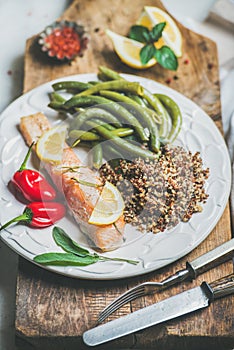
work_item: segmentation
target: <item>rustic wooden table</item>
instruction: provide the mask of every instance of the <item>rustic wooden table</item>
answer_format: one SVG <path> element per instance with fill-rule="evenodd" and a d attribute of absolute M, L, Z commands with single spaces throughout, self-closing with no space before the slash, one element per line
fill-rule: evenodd
<path fill-rule="evenodd" d="M 214 42 L 185 28 L 178 23 L 183 36 L 183 56 L 179 61 L 179 68 L 177 72 L 167 71 L 157 66 L 144 71 L 135 71 L 122 64 L 113 51 L 110 41 L 104 34 L 104 28 L 109 28 L 125 36 L 132 23 L 136 21 L 144 5 L 163 6 L 158 0 L 134 0 L 134 6 L 127 0 L 118 1 L 94 0 L 85 1 L 75 0 L 61 18 L 82 22 L 90 35 L 90 43 L 83 57 L 75 59 L 69 64 L 53 64 L 39 51 L 35 36 L 27 41 L 25 60 L 24 92 L 52 79 L 77 73 L 96 72 L 98 65 L 102 64 L 121 72 L 142 75 L 147 78 L 153 79 L 163 84 L 170 82 L 170 87 L 182 93 L 202 107 L 214 121 L 221 130 L 222 128 L 217 53 L 216 46 Z M 144 281 L 156 281 L 166 277 L 183 267 L 187 259 L 191 260 L 219 245 L 231 238 L 229 206 L 227 206 L 220 221 L 204 242 L 188 255 L 169 266 L 144 276 L 114 281 L 97 281 L 77 280 L 57 275 L 35 266 L 20 258 L 17 285 L 16 316 L 16 330 L 18 349 L 57 349 L 87 349 L 82 340 L 82 333 L 95 325 L 99 312 L 111 301 L 120 294 L 135 285 Z M 117 348 L 126 349 L 131 348 L 172 350 L 181 349 L 229 349 L 234 347 L 234 322 L 233 318 L 234 296 L 229 296 L 213 304 L 207 309 L 174 321 L 168 322 L 120 339 L 101 347 L 102 349 Z M 126 305 L 109 318 L 112 319 L 158 301 L 187 289 L 188 284 L 183 284 L 160 293 L 140 299 Z M 202 275 L 189 285 L 191 287 L 198 285 L 203 280 L 211 281 L 233 272 L 233 266 L 231 261 Z"/>

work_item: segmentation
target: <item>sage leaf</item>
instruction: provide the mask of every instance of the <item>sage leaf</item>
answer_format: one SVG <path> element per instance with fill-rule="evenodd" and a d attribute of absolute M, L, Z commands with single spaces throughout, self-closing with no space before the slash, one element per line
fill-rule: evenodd
<path fill-rule="evenodd" d="M 49 253 L 45 253 L 35 256 L 33 260 L 37 263 L 45 265 L 68 266 L 85 266 L 96 263 L 96 262 L 101 261 L 99 262 L 109 261 L 126 262 L 130 264 L 135 265 L 139 263 L 139 261 L 127 259 L 106 257 L 95 253 L 91 253 L 87 250 L 83 248 L 70 238 L 62 228 L 55 226 L 52 231 L 53 237 L 57 245 L 61 247 L 67 253 L 53 252 Z"/>
<path fill-rule="evenodd" d="M 155 47 L 153 44 L 148 44 L 146 45 L 141 49 L 140 54 L 140 59 L 142 64 L 145 65 L 149 62 L 149 60 L 153 58 L 155 55 L 156 48 Z"/>
<path fill-rule="evenodd" d="M 134 40 L 144 43 L 149 43 L 151 38 L 149 29 L 147 27 L 139 25 L 133 25 L 130 29 L 129 37 Z"/>
<path fill-rule="evenodd" d="M 177 58 L 172 50 L 167 46 L 162 46 L 161 48 L 156 50 L 154 56 L 158 63 L 163 67 L 170 70 L 177 70 L 178 66 L 178 62 Z"/>
<path fill-rule="evenodd" d="M 69 253 L 72 253 L 82 257 L 86 256 L 90 254 L 89 251 L 81 247 L 67 235 L 65 231 L 61 228 L 55 226 L 52 233 L 53 235 L 53 237 L 57 245 L 61 247 L 63 250 Z"/>
<path fill-rule="evenodd" d="M 96 255 L 90 256 L 92 255 L 83 256 L 83 257 L 70 253 L 60 253 L 54 252 L 56 253 L 44 253 L 33 258 L 34 262 L 45 265 L 67 266 L 85 266 L 96 263 L 99 259 L 100 258 Z"/>
<path fill-rule="evenodd" d="M 163 31 L 166 25 L 166 22 L 163 22 L 156 24 L 152 29 L 150 33 L 151 38 L 151 42 L 156 42 L 161 38 L 162 34 Z"/>

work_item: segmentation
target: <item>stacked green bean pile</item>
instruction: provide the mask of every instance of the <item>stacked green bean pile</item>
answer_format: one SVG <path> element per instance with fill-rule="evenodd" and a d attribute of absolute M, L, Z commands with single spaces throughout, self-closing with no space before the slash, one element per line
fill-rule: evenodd
<path fill-rule="evenodd" d="M 175 140 L 181 128 L 182 118 L 180 110 L 177 104 L 168 96 L 161 94 L 152 94 L 137 82 L 130 82 L 126 80 L 116 72 L 100 65 L 98 75 L 99 81 L 92 81 L 87 83 L 76 81 L 64 81 L 56 83 L 52 85 L 54 91 L 51 95 L 50 107 L 60 112 L 67 113 L 73 116 L 69 132 L 69 138 L 73 147 L 80 145 L 91 148 L 93 153 L 93 166 L 98 169 L 102 164 L 102 159 L 103 153 L 108 153 L 109 157 L 118 158 L 140 157 L 150 159 L 156 158 L 160 153 L 160 147 Z M 58 91 L 66 91 L 73 94 L 70 98 L 65 99 Z M 108 139 L 108 143 L 102 142 Z"/>

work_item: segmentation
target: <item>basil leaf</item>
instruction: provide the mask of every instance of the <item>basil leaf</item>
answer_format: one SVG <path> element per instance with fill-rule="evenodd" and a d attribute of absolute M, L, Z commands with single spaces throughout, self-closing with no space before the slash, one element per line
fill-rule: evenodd
<path fill-rule="evenodd" d="M 58 227 L 54 227 L 53 230 L 53 237 L 57 245 L 61 247 L 64 250 L 69 253 L 71 253 L 84 257 L 90 254 L 89 251 L 81 247 L 66 234 L 64 230 Z"/>
<path fill-rule="evenodd" d="M 148 28 L 144 26 L 139 25 L 135 25 L 130 28 L 130 30 L 129 37 L 134 40 L 144 43 L 146 43 L 150 42 L 151 37 L 150 36 L 150 32 Z"/>
<path fill-rule="evenodd" d="M 159 40 L 160 37 L 161 39 L 162 33 L 166 25 L 166 22 L 162 22 L 160 23 L 155 25 L 152 29 L 150 33 L 151 38 L 152 42 L 155 42 Z"/>
<path fill-rule="evenodd" d="M 150 59 L 154 57 L 156 49 L 154 45 L 152 44 L 148 44 L 150 45 L 146 45 L 141 49 L 140 54 L 140 59 L 142 64 L 144 65 L 148 63 Z"/>
<path fill-rule="evenodd" d="M 154 55 L 155 58 L 160 65 L 165 68 L 171 70 L 176 70 L 178 67 L 178 62 L 177 58 L 172 50 L 167 46 L 163 46 L 159 49 L 157 49 Z"/>
<path fill-rule="evenodd" d="M 90 255 L 81 257 L 73 254 L 67 253 L 43 253 L 45 254 L 37 255 L 33 260 L 37 263 L 45 265 L 66 266 L 86 266 L 95 263 L 100 259 L 97 255 L 91 256 Z"/>

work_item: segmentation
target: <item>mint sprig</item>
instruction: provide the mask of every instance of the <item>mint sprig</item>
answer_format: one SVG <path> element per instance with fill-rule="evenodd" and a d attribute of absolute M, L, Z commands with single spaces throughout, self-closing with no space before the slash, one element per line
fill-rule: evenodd
<path fill-rule="evenodd" d="M 133 25 L 130 29 L 129 37 L 134 40 L 138 41 L 145 44 L 142 48 L 140 52 L 140 59 L 142 64 L 145 65 L 154 57 L 160 65 L 165 68 L 171 70 L 177 70 L 178 66 L 178 62 L 177 58 L 172 49 L 165 45 L 157 49 L 154 44 L 159 40 L 162 36 L 163 31 L 166 25 L 166 22 L 161 22 L 153 27 L 151 31 L 147 27 L 139 25 Z"/>

